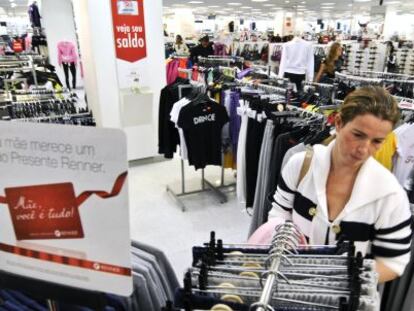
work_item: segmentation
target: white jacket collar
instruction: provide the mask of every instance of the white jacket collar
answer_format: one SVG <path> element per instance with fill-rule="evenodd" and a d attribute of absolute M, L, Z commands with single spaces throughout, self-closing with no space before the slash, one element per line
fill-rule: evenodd
<path fill-rule="evenodd" d="M 399 191 L 400 187 L 394 176 L 385 168 L 373 158 L 371 156 L 362 166 L 358 173 L 351 196 L 344 209 L 347 212 L 354 210 L 379 199 Z M 331 153 L 336 141 L 335 139 L 326 147 L 322 145 L 317 145 L 313 146 L 314 152 L 312 167 L 313 165 L 312 173 L 317 197 L 323 211 L 328 215 L 327 209 L 326 188 L 326 184 L 331 163 Z"/>

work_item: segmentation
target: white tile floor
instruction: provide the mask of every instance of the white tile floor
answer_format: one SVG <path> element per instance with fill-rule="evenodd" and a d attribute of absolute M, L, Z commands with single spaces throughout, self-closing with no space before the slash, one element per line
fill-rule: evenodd
<path fill-rule="evenodd" d="M 178 159 L 163 161 L 154 160 L 142 161 L 130 166 L 129 176 L 131 235 L 133 239 L 155 246 L 164 251 L 171 262 L 180 281 L 186 268 L 190 267 L 192 257 L 191 252 L 192 246 L 199 245 L 208 241 L 211 229 L 216 231 L 216 237 L 222 239 L 226 243 L 237 243 L 244 242 L 247 236 L 250 218 L 237 203 L 234 191 L 228 194 L 228 202 L 223 204 L 219 203 L 217 198 L 209 192 L 190 196 L 182 198 L 188 209 L 183 213 L 180 207 L 166 190 L 166 184 L 173 185 L 176 190 L 180 189 L 180 163 Z M 186 165 L 186 179 L 188 186 L 188 190 L 194 190 L 201 185 L 201 173 Z M 217 167 L 208 167 L 205 172 L 207 180 L 219 183 L 221 170 Z M 225 171 L 226 182 L 234 182 L 234 177 L 230 169 Z"/>

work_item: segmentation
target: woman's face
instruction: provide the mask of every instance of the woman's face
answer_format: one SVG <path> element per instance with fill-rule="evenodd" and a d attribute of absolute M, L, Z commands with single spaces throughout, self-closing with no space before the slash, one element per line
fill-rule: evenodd
<path fill-rule="evenodd" d="M 344 125 L 339 114 L 336 119 L 337 145 L 338 157 L 339 155 L 342 164 L 349 166 L 358 166 L 363 164 L 367 159 L 378 151 L 386 137 L 392 130 L 392 123 L 389 121 L 383 120 L 371 114 L 358 115 L 351 121 Z"/>

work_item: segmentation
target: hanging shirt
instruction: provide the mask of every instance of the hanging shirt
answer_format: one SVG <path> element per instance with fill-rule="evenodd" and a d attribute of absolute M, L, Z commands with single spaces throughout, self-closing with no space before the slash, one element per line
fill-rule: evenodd
<path fill-rule="evenodd" d="M 181 109 L 185 106 L 191 101 L 186 98 L 183 98 L 174 104 L 170 114 L 170 120 L 175 123 L 179 133 L 180 141 L 180 154 L 182 159 L 184 160 L 188 160 L 188 152 L 187 145 L 185 140 L 184 131 L 180 128 L 179 128 L 177 124 L 179 116 Z"/>
<path fill-rule="evenodd" d="M 283 78 L 285 72 L 289 73 L 298 74 L 307 74 L 307 81 L 313 81 L 314 73 L 314 57 L 312 44 L 300 38 L 295 38 L 292 40 L 284 44 L 283 45 L 279 71 L 279 77 Z"/>
<path fill-rule="evenodd" d="M 395 133 L 391 132 L 386 138 L 380 149 L 378 150 L 374 156 L 374 158 L 390 171 L 392 171 L 393 165 L 393 157 L 397 149 L 397 138 Z"/>
<path fill-rule="evenodd" d="M 222 165 L 221 138 L 222 128 L 229 120 L 225 107 L 222 106 L 213 101 L 209 101 L 208 103 L 190 103 L 182 108 L 177 122 L 178 126 L 184 130 L 185 139 L 187 143 L 189 161 L 190 165 L 194 165 L 196 169 L 203 168 L 207 165 Z"/>
<path fill-rule="evenodd" d="M 397 129 L 394 131 L 396 134 L 398 143 L 397 147 L 397 151 L 393 168 L 393 173 L 397 178 L 401 185 L 404 185 L 411 169 L 414 163 L 414 143 L 413 139 L 414 135 L 414 125 L 407 126 L 401 126 L 401 129 Z"/>
<path fill-rule="evenodd" d="M 62 65 L 62 63 L 73 63 L 77 64 L 77 57 L 76 48 L 74 44 L 70 42 L 66 41 L 62 41 L 57 44 L 58 53 L 58 61 L 59 65 Z"/>

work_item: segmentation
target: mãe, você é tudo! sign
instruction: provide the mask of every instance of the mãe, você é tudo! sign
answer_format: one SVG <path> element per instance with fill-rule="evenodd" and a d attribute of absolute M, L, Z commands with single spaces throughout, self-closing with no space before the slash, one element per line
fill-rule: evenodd
<path fill-rule="evenodd" d="M 119 59 L 130 62 L 135 62 L 147 57 L 146 46 L 145 25 L 143 0 L 111 0 L 114 33 L 116 53 L 116 57 Z"/>

